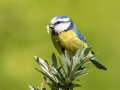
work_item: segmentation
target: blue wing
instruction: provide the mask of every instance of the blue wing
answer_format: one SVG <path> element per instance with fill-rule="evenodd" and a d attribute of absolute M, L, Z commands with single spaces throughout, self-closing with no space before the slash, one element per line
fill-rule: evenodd
<path fill-rule="evenodd" d="M 74 30 L 77 36 L 86 43 L 88 44 L 88 43 L 85 36 L 76 28 L 75 29 L 77 30 Z"/>
<path fill-rule="evenodd" d="M 93 58 L 90 60 L 96 67 L 100 69 L 107 70 L 107 69 L 98 59 L 94 57 L 95 58 Z M 88 43 L 85 36 L 77 29 L 75 27 L 75 30 L 74 30 L 77 36 L 86 43 L 88 44 Z M 95 53 L 91 51 L 93 54 Z"/>

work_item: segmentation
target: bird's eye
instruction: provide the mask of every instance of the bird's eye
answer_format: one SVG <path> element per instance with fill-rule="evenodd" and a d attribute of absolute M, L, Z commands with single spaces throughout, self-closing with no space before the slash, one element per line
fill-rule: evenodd
<path fill-rule="evenodd" d="M 60 21 L 57 21 L 56 24 L 60 24 Z"/>

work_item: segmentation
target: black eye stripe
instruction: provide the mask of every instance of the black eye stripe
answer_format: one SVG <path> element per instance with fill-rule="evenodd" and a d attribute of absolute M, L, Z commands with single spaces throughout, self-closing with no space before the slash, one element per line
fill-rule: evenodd
<path fill-rule="evenodd" d="M 56 25 L 62 23 L 66 23 L 71 21 L 58 21 L 54 24 Z"/>
<path fill-rule="evenodd" d="M 62 22 L 58 21 L 57 20 L 56 24 L 60 24 Z"/>
<path fill-rule="evenodd" d="M 61 23 L 61 21 L 58 21 L 54 24 L 56 25 Z"/>

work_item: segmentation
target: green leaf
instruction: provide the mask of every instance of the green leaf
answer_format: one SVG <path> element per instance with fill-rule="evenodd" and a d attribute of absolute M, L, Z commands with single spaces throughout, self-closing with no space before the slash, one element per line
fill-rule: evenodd
<path fill-rule="evenodd" d="M 62 75 L 60 71 L 56 70 L 55 68 L 50 66 L 49 68 L 52 69 L 49 71 L 51 71 L 54 76 L 55 74 L 55 76 L 59 81 L 60 82 L 64 82 L 65 80 L 64 76 Z"/>
<path fill-rule="evenodd" d="M 46 73 L 41 71 L 42 70 L 37 70 L 39 69 L 35 68 L 36 70 L 43 74 L 43 76 L 44 76 L 52 80 L 53 80 L 53 77 L 50 75 Z"/>
<path fill-rule="evenodd" d="M 40 58 L 36 56 L 34 56 L 34 58 L 37 62 L 39 64 L 43 63 L 44 66 L 44 63 L 46 67 L 48 63 L 45 63 L 48 61 L 44 61 Z"/>
<path fill-rule="evenodd" d="M 44 76 L 44 80 L 46 81 L 47 79 L 48 78 Z"/>
<path fill-rule="evenodd" d="M 58 80 L 54 74 L 55 72 L 53 71 L 53 68 L 51 66 L 48 66 L 48 70 L 49 70 L 49 72 L 55 82 L 58 83 Z M 54 73 L 53 73 L 54 72 Z"/>
<path fill-rule="evenodd" d="M 46 88 L 42 88 L 42 90 L 46 90 Z"/>
<path fill-rule="evenodd" d="M 75 54 L 76 60 L 80 60 L 78 59 L 80 55 L 81 55 L 84 50 L 84 42 L 82 40 L 82 44 L 81 44 L 79 49 L 77 50 Z"/>
<path fill-rule="evenodd" d="M 85 49 L 84 53 L 84 57 L 86 57 L 90 52 L 92 48 L 93 47 L 89 46 Z"/>
<path fill-rule="evenodd" d="M 73 60 L 73 67 L 72 72 L 71 70 L 69 77 L 70 75 L 70 78 L 75 74 L 82 65 L 81 63 L 83 63 L 79 61 L 82 59 L 82 58 L 79 60 L 75 60 L 77 61 Z M 83 55 L 82 53 L 81 58 Z M 75 58 L 77 57 L 73 57 Z M 80 58 L 77 58 L 78 59 Z"/>
<path fill-rule="evenodd" d="M 72 58 L 71 61 L 71 62 L 69 75 L 68 77 L 70 77 L 72 72 L 74 68 L 74 66 L 73 62 L 74 62 Z"/>
<path fill-rule="evenodd" d="M 57 69 L 58 69 L 58 65 L 56 57 L 54 53 L 52 55 L 52 59 L 53 65 L 52 66 Z"/>
<path fill-rule="evenodd" d="M 88 73 L 92 71 L 93 70 L 81 70 L 79 71 L 78 71 L 75 73 L 76 74 L 71 77 L 72 80 L 81 76 L 87 75 Z"/>
<path fill-rule="evenodd" d="M 34 57 L 37 62 L 42 68 L 45 72 L 46 71 L 48 70 L 48 65 L 47 61 L 45 61 L 40 58 L 36 56 L 34 56 Z"/>
<path fill-rule="evenodd" d="M 58 58 L 58 59 L 63 70 L 66 78 L 67 74 L 63 65 L 59 57 Z"/>
<path fill-rule="evenodd" d="M 30 89 L 31 90 L 36 90 L 35 87 L 34 87 L 30 85 L 28 85 Z"/>
<path fill-rule="evenodd" d="M 59 76 L 61 80 L 61 83 L 64 83 L 66 78 L 63 74 L 59 72 Z"/>
<path fill-rule="evenodd" d="M 72 70 L 72 74 L 73 74 L 78 70 L 81 65 L 81 61 L 84 55 L 83 56 L 84 47 L 83 49 L 84 44 L 83 41 L 80 47 L 77 51 L 74 57 L 73 58 L 73 63 Z M 72 75 L 71 74 L 71 76 L 72 76 Z"/>
<path fill-rule="evenodd" d="M 43 90 L 43 83 L 42 81 L 40 88 L 40 90 Z"/>
<path fill-rule="evenodd" d="M 65 50 L 65 57 L 68 65 L 70 68 L 71 62 L 69 53 Z"/>
<path fill-rule="evenodd" d="M 52 90 L 59 90 L 56 88 L 57 87 L 51 84 L 47 83 L 51 89 Z"/>
<path fill-rule="evenodd" d="M 69 74 L 69 68 L 68 63 L 65 56 L 62 54 L 63 66 L 64 69 L 67 75 Z"/>
<path fill-rule="evenodd" d="M 54 74 L 58 80 L 59 82 L 64 83 L 65 81 L 65 79 L 63 75 L 59 72 L 60 73 Z"/>
<path fill-rule="evenodd" d="M 79 84 L 72 84 L 74 85 L 70 85 L 69 88 L 80 87 L 82 86 Z"/>

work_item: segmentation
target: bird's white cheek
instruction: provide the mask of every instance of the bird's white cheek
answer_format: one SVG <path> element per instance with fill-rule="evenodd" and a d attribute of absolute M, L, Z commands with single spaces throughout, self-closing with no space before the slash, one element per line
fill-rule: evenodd
<path fill-rule="evenodd" d="M 68 23 L 64 24 L 60 24 L 56 26 L 55 27 L 55 31 L 60 32 L 64 31 L 64 30 L 68 29 L 69 25 Z"/>

